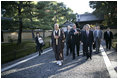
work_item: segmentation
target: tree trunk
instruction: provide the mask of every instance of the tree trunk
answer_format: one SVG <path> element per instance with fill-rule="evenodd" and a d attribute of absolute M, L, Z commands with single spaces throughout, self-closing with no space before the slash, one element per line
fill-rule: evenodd
<path fill-rule="evenodd" d="M 18 35 L 18 39 L 17 43 L 20 44 L 21 43 L 22 35 L 22 28 L 23 26 L 21 14 L 21 9 L 22 1 L 19 1 L 18 8 L 19 21 L 19 30 Z"/>
<path fill-rule="evenodd" d="M 45 30 L 43 30 L 43 38 L 45 38 Z"/>
<path fill-rule="evenodd" d="M 32 38 L 34 39 L 35 38 L 34 31 L 32 28 Z"/>
<path fill-rule="evenodd" d="M 32 37 L 34 40 L 35 37 L 33 27 L 32 30 Z M 31 23 L 32 28 L 33 26 L 32 25 L 33 21 L 31 17 L 30 19 Z M 31 13 L 30 14 L 31 16 Z"/>

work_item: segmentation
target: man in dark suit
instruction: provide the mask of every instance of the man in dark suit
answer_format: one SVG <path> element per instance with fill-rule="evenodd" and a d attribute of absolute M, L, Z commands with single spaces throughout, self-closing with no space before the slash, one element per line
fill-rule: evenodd
<path fill-rule="evenodd" d="M 110 27 L 109 29 L 108 27 L 106 32 L 104 32 L 104 39 L 106 43 L 106 48 L 110 50 L 111 49 L 111 45 L 113 37 L 113 33 L 110 31 Z"/>
<path fill-rule="evenodd" d="M 72 28 L 70 33 L 72 37 L 71 41 L 72 43 L 72 47 L 73 59 L 75 59 L 75 46 L 76 48 L 77 56 L 79 56 L 80 44 L 80 39 L 81 41 L 80 34 L 80 30 L 76 28 L 76 26 L 77 25 L 73 24 L 73 28 Z"/>
<path fill-rule="evenodd" d="M 87 58 L 88 60 L 88 58 L 93 59 L 91 57 L 92 53 L 92 49 L 93 41 L 93 33 L 94 32 L 90 31 L 90 27 L 89 24 L 86 24 L 86 29 L 83 34 L 82 39 L 82 43 L 86 44 L 85 45 L 85 50 Z M 88 50 L 89 48 L 89 52 Z"/>
<path fill-rule="evenodd" d="M 72 52 L 71 43 L 71 36 L 70 31 L 71 27 L 69 26 L 67 26 L 67 31 L 65 32 L 66 42 L 66 56 L 68 56 L 70 50 L 70 54 Z"/>
<path fill-rule="evenodd" d="M 82 30 L 81 31 L 81 40 L 82 42 L 82 37 L 85 31 L 85 27 L 87 26 L 84 25 Z M 82 47 L 83 45 L 83 56 L 86 56 L 85 48 L 85 44 L 83 43 Z"/>

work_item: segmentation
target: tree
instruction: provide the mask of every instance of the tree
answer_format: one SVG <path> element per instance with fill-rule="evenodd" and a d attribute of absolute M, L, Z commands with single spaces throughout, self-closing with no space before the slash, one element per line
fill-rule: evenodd
<path fill-rule="evenodd" d="M 11 17 L 17 22 L 19 22 L 19 28 L 16 29 L 20 30 L 18 32 L 18 39 L 17 43 L 20 44 L 21 43 L 22 35 L 22 30 L 24 27 L 23 28 L 23 23 L 25 18 L 29 16 L 24 14 L 27 14 L 28 12 L 28 1 L 2 1 L 2 6 L 0 6 L 4 9 L 6 9 L 7 13 L 6 11 L 5 17 L 10 17 L 11 19 Z M 30 5 L 29 7 L 32 8 Z M 4 20 L 3 24 L 5 22 Z M 29 11 L 31 11 L 30 9 Z M 31 20 L 31 17 L 30 18 Z"/>
<path fill-rule="evenodd" d="M 93 13 L 97 16 L 99 17 L 103 17 L 103 15 L 105 20 L 103 22 L 104 25 L 113 26 L 117 26 L 117 1 L 90 1 L 89 3 L 91 8 L 95 9 Z"/>
<path fill-rule="evenodd" d="M 3 28 L 7 30 L 8 29 L 12 30 L 14 28 L 15 28 L 14 30 L 19 30 L 18 35 L 18 44 L 21 43 L 22 35 L 22 30 L 25 29 L 31 29 L 32 31 L 32 35 L 34 39 L 33 29 L 42 29 L 44 30 L 53 29 L 53 28 L 54 23 L 59 23 L 60 25 L 67 21 L 67 20 L 72 21 L 76 20 L 75 19 L 75 15 L 71 9 L 66 7 L 63 3 L 58 3 L 54 1 L 40 1 L 35 4 L 35 2 L 31 1 L 3 1 L 1 2 L 2 6 L 1 4 L 2 9 L 5 9 L 6 10 L 6 14 L 5 12 L 4 17 L 8 17 L 13 19 L 14 22 L 11 22 L 16 25 L 14 26 L 15 25 L 11 25 L 9 28 L 8 26 L 4 26 L 7 28 Z M 18 23 L 19 28 L 18 26 L 17 28 L 17 25 L 15 23 L 15 22 Z M 11 28 L 12 26 L 14 27 L 12 28 Z M 3 26 L 3 21 L 2 24 Z M 5 21 L 4 22 L 5 24 Z"/>
<path fill-rule="evenodd" d="M 67 21 L 68 20 L 74 20 L 75 18 L 75 14 L 73 14 L 72 10 L 68 8 L 62 3 L 58 3 L 54 1 L 40 1 L 39 3 L 38 1 L 37 8 L 37 9 L 41 9 L 38 11 L 38 18 L 41 23 L 40 24 L 44 26 L 46 25 L 49 26 L 53 26 L 55 22 L 56 23 L 59 23 L 60 25 Z"/>

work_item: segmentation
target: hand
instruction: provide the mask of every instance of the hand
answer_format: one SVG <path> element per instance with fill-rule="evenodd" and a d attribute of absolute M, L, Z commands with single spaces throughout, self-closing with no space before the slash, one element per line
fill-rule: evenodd
<path fill-rule="evenodd" d="M 94 45 L 94 42 L 93 43 Z"/>
<path fill-rule="evenodd" d="M 74 34 L 78 34 L 78 32 L 74 32 Z"/>
<path fill-rule="evenodd" d="M 83 42 L 81 42 L 81 45 L 83 45 Z"/>
<path fill-rule="evenodd" d="M 55 36 L 56 39 L 60 38 L 58 37 L 60 36 Z"/>

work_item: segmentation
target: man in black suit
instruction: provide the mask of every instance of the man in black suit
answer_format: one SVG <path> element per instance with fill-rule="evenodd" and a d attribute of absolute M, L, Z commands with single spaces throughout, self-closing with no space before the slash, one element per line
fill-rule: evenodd
<path fill-rule="evenodd" d="M 81 40 L 82 42 L 82 37 L 85 31 L 85 27 L 87 26 L 84 25 L 82 30 L 81 31 Z M 85 44 L 83 43 L 82 47 L 83 45 L 83 56 L 86 56 L 85 48 Z"/>
<path fill-rule="evenodd" d="M 111 32 L 109 27 L 108 27 L 106 32 L 104 32 L 104 39 L 106 43 L 106 48 L 110 50 L 111 49 L 111 45 L 113 37 L 113 33 Z"/>
<path fill-rule="evenodd" d="M 79 56 L 80 44 L 81 37 L 80 39 L 81 35 L 80 37 L 80 30 L 76 28 L 76 26 L 77 25 L 73 24 L 73 28 L 71 29 L 70 33 L 72 37 L 71 41 L 72 43 L 72 49 L 73 59 L 75 59 L 75 46 L 76 48 L 77 56 Z"/>
<path fill-rule="evenodd" d="M 82 39 L 82 43 L 86 44 L 85 45 L 85 50 L 87 58 L 88 60 L 88 58 L 93 59 L 91 57 L 92 53 L 92 49 L 93 41 L 93 33 L 90 29 L 90 28 L 89 24 L 86 24 L 86 29 L 83 34 Z M 89 52 L 88 50 L 89 48 Z"/>
<path fill-rule="evenodd" d="M 71 36 L 70 31 L 71 27 L 69 26 L 67 26 L 67 31 L 65 32 L 66 42 L 66 56 L 68 56 L 70 50 L 70 54 L 72 52 L 71 43 Z"/>

